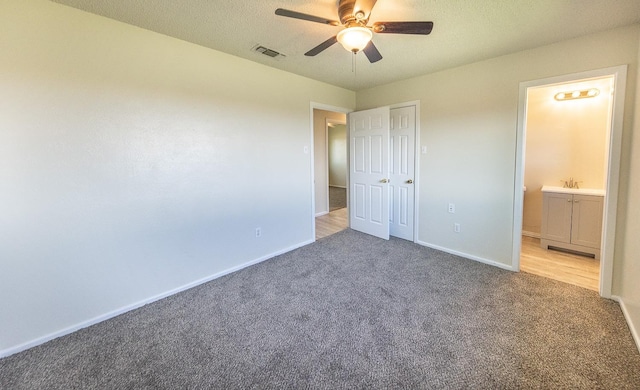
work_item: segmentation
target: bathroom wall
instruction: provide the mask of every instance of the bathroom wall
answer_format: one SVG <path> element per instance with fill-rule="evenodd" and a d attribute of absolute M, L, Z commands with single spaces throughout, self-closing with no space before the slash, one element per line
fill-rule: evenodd
<path fill-rule="evenodd" d="M 329 128 L 328 135 L 329 186 L 341 187 L 346 188 L 347 184 L 346 171 L 347 173 L 347 138 L 346 125 L 339 124 Z"/>
<path fill-rule="evenodd" d="M 606 185 L 607 147 L 607 140 L 610 124 L 609 115 L 611 100 L 612 78 L 602 79 L 530 89 L 528 96 L 525 163 L 525 184 L 526 190 L 524 198 L 523 225 L 524 234 L 535 236 L 540 234 L 542 207 L 542 186 L 563 186 L 563 181 L 573 178 L 581 188 L 604 189 Z M 557 93 L 591 88 L 597 88 L 601 93 L 593 98 L 559 101 L 553 98 Z"/>

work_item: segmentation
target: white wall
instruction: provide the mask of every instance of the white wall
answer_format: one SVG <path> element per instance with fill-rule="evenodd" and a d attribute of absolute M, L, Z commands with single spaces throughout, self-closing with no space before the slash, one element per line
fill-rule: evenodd
<path fill-rule="evenodd" d="M 637 74 L 638 86 L 630 90 L 629 95 L 635 92 L 636 100 L 634 110 L 633 133 L 628 135 L 623 147 L 630 157 L 625 163 L 624 176 L 628 181 L 625 186 L 627 203 L 625 209 L 618 213 L 620 235 L 616 238 L 622 243 L 617 247 L 616 258 L 619 260 L 615 269 L 615 294 L 619 296 L 626 315 L 637 344 L 640 349 L 640 282 L 640 239 L 640 180 L 640 98 L 640 67 Z M 640 48 L 638 60 L 640 64 Z"/>
<path fill-rule="evenodd" d="M 321 215 L 329 212 L 328 188 L 329 184 L 328 180 L 328 169 L 327 120 L 330 124 L 332 121 L 341 122 L 346 122 L 346 114 L 318 109 L 313 109 L 314 137 L 314 165 L 315 211 L 316 215 Z"/>
<path fill-rule="evenodd" d="M 329 185 L 332 186 L 347 188 L 347 136 L 346 125 L 342 124 L 329 128 L 328 137 L 328 155 L 329 159 L 328 163 L 329 167 Z"/>
<path fill-rule="evenodd" d="M 311 153 L 302 152 L 311 145 L 309 102 L 354 108 L 355 93 L 43 0 L 5 0 L 0 3 L 0 48 L 2 55 L 0 67 L 0 239 L 0 356 L 100 317 L 273 254 L 312 241 Z M 255 227 L 262 227 L 262 238 L 255 238 Z"/>
<path fill-rule="evenodd" d="M 420 125 L 422 145 L 427 146 L 427 155 L 421 155 L 419 185 L 419 242 L 463 254 L 469 257 L 510 267 L 512 262 L 514 189 L 518 94 L 520 82 L 624 64 L 629 64 L 628 90 L 634 90 L 637 63 L 639 25 L 634 25 L 558 43 L 362 91 L 357 92 L 358 110 L 420 99 L 421 109 Z M 628 138 L 631 133 L 633 95 L 626 100 L 624 136 Z M 456 214 L 447 213 L 448 202 L 456 203 Z M 461 223 L 461 233 L 453 233 L 453 222 Z M 628 167 L 629 154 L 622 154 L 623 167 Z M 626 209 L 626 199 L 620 199 L 620 213 Z M 627 180 L 625 171 L 622 180 Z"/>
<path fill-rule="evenodd" d="M 580 188 L 606 189 L 606 150 L 608 145 L 607 136 L 610 126 L 610 111 L 612 95 L 612 77 L 529 89 L 527 103 L 525 168 L 524 185 L 528 188 L 524 195 L 523 231 L 539 235 L 541 231 L 542 207 L 542 186 L 562 186 L 564 181 L 574 180 L 579 183 Z M 592 98 L 558 101 L 553 98 L 559 92 L 592 89 L 600 89 L 600 94 Z"/>

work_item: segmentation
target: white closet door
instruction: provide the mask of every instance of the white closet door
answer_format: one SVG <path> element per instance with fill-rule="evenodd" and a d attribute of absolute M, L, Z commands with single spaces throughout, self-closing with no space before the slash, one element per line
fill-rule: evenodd
<path fill-rule="evenodd" d="M 349 114 L 350 160 L 350 222 L 353 229 L 385 239 L 389 239 L 389 128 L 390 111 L 388 106 Z"/>
<path fill-rule="evenodd" d="M 390 198 L 390 235 L 412 241 L 414 240 L 414 202 L 415 192 L 414 188 L 415 174 L 415 131 L 416 125 L 415 106 L 392 109 L 390 115 L 390 159 L 389 174 L 390 182 L 389 186 Z"/>

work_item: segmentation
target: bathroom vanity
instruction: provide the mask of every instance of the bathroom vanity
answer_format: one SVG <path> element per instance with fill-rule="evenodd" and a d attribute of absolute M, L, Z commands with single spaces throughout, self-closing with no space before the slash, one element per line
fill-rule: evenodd
<path fill-rule="evenodd" d="M 604 190 L 568 188 L 545 186 L 541 189 L 543 193 L 543 210 L 541 232 L 541 247 L 545 249 L 554 248 L 561 248 L 592 255 L 599 260 L 601 243 Z"/>

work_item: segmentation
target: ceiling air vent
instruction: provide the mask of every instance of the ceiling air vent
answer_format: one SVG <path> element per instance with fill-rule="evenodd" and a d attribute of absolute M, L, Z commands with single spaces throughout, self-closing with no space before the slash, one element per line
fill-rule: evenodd
<path fill-rule="evenodd" d="M 256 52 L 272 58 L 279 59 L 286 56 L 283 54 L 274 50 L 268 48 L 261 45 L 257 45 L 252 49 Z"/>

